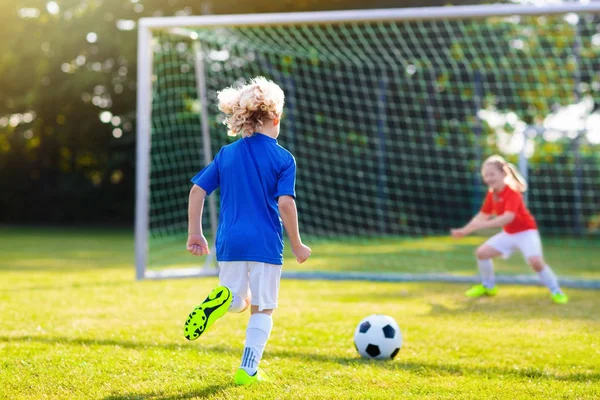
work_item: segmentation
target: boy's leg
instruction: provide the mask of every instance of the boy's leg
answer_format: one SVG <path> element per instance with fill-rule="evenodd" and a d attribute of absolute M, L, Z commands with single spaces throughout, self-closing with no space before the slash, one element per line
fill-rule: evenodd
<path fill-rule="evenodd" d="M 242 312 L 246 310 L 249 304 L 250 295 L 248 262 L 220 262 L 219 280 L 221 285 L 228 287 L 232 292 L 232 301 L 228 311 L 236 313 Z"/>
<path fill-rule="evenodd" d="M 231 303 L 232 297 L 231 291 L 225 286 L 219 286 L 213 289 L 204 301 L 191 312 L 186 321 L 184 327 L 184 336 L 189 340 L 194 340 L 201 336 L 215 321 L 226 313 Z"/>
<path fill-rule="evenodd" d="M 236 384 L 246 384 L 261 380 L 259 369 L 260 362 L 273 325 L 272 318 L 272 312 L 277 306 L 277 302 L 281 272 L 281 266 L 262 263 L 250 263 L 250 285 L 252 296 L 252 314 L 249 321 L 246 332 L 246 340 L 240 368 L 236 374 L 235 378 Z"/>
<path fill-rule="evenodd" d="M 184 336 L 189 340 L 194 340 L 201 336 L 216 320 L 224 315 L 227 311 L 240 312 L 246 308 L 246 298 L 248 295 L 248 282 L 247 263 L 243 262 L 223 262 L 219 264 L 220 269 L 219 278 L 221 285 L 214 289 L 203 302 L 192 311 L 185 322 L 184 329 Z M 238 293 L 243 293 L 247 296 L 235 295 Z M 237 308 L 232 310 L 232 306 Z"/>
<path fill-rule="evenodd" d="M 235 293 L 232 293 L 232 301 L 230 306 L 227 312 L 240 313 L 244 311 L 249 307 L 250 303 L 250 296 L 246 296 L 246 297 L 239 295 Z"/>
<path fill-rule="evenodd" d="M 268 309 L 258 312 L 258 306 L 252 306 L 252 313 L 246 331 L 246 338 L 245 345 L 239 370 L 236 373 L 234 378 L 236 384 L 241 384 L 245 385 L 260 381 L 265 378 L 261 373 L 259 369 L 259 364 L 272 328 L 272 309 Z"/>

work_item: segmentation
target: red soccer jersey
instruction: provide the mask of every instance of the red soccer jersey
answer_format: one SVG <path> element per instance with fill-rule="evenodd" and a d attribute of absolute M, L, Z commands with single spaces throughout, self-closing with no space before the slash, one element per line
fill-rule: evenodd
<path fill-rule="evenodd" d="M 515 217 L 513 221 L 503 227 L 504 231 L 511 234 L 533 229 L 537 229 L 537 225 L 533 217 L 527 208 L 523 200 L 522 194 L 506 185 L 502 191 L 496 195 L 490 189 L 487 194 L 481 209 L 481 213 L 490 214 L 501 215 L 506 211 L 515 213 Z"/>

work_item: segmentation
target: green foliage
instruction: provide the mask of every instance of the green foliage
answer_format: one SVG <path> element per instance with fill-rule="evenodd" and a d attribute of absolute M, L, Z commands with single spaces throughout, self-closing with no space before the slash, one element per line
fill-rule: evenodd
<path fill-rule="evenodd" d="M 389 1 L 318 2 L 313 0 L 292 3 L 213 1 L 196 2 L 144 0 L 64 1 L 21 0 L 0 3 L 0 33 L 4 39 L 0 44 L 0 172 L 0 204 L 0 221 L 56 221 L 67 222 L 101 220 L 130 221 L 133 212 L 135 153 L 136 29 L 128 30 L 143 16 L 314 10 L 349 8 L 377 8 L 397 6 Z M 303 26 L 293 41 L 259 41 L 258 49 L 268 55 L 281 81 L 291 82 L 301 69 L 326 78 L 333 66 L 350 62 L 363 77 L 389 69 L 389 102 L 402 101 L 413 103 L 415 112 L 397 112 L 389 117 L 389 132 L 401 131 L 411 124 L 420 131 L 394 150 L 404 154 L 419 148 L 433 149 L 441 154 L 452 152 L 459 154 L 458 169 L 463 176 L 477 172 L 478 155 L 499 151 L 494 131 L 476 118 L 475 104 L 478 93 L 483 106 L 514 112 L 526 123 L 537 124 L 555 107 L 573 103 L 579 96 L 590 95 L 600 103 L 600 76 L 598 72 L 597 16 L 582 16 L 578 27 L 559 17 L 492 18 L 485 21 L 446 21 L 437 26 L 426 21 L 398 23 L 389 27 L 379 23 L 366 24 L 363 34 L 353 43 L 338 40 L 319 45 L 314 30 Z M 325 132 L 337 131 L 341 150 L 350 157 L 371 154 L 376 141 L 365 126 L 371 112 L 356 112 L 358 127 L 346 131 L 347 116 L 340 114 L 345 105 L 325 100 L 322 111 L 314 115 L 314 128 L 305 133 L 307 145 L 318 144 Z M 575 160 L 578 150 L 582 155 L 579 167 L 572 163 L 556 181 L 569 183 L 574 168 L 582 168 L 588 183 L 598 180 L 598 146 L 583 142 L 576 152 L 571 139 L 539 144 L 531 161 L 534 171 L 542 171 L 566 152 L 566 160 Z M 192 83 L 188 94 L 178 100 L 182 106 L 175 116 L 178 121 L 197 122 L 197 102 Z M 413 44 L 375 67 L 372 60 L 405 39 Z M 346 25 L 328 29 L 333 38 L 339 31 L 353 38 L 355 26 Z M 600 210 L 591 206 L 585 210 L 585 224 L 592 224 Z M 204 37 L 216 48 L 227 45 L 227 37 Z M 409 2 L 402 6 L 446 5 L 443 1 Z M 239 30 L 248 37 L 260 37 L 260 27 Z M 216 118 L 210 120 L 211 129 L 222 137 L 222 126 Z M 459 172 L 439 171 L 443 181 L 454 180 Z M 283 37 L 284 28 L 268 28 L 271 38 Z M 298 112 L 307 104 L 306 91 L 297 98 Z M 98 116 L 106 110 L 115 118 L 103 123 Z M 97 37 L 93 44 L 85 38 L 92 31 Z M 251 72 L 268 74 L 260 65 Z M 583 190 L 593 192 L 598 187 L 593 183 Z M 332 99 L 338 96 L 330 87 L 327 92 Z M 230 142 L 231 138 L 222 138 L 220 143 Z M 376 164 L 371 158 L 364 165 Z M 434 162 L 422 168 L 434 168 Z M 454 1 L 458 4 L 478 2 Z"/>

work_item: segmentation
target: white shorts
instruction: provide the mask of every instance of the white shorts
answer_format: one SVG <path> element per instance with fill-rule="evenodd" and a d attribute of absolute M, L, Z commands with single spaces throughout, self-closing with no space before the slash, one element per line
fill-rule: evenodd
<path fill-rule="evenodd" d="M 282 266 L 258 262 L 240 261 L 233 262 L 219 262 L 220 271 L 219 276 L 220 284 L 227 287 L 238 296 L 245 298 L 251 295 L 251 305 L 259 306 L 259 311 L 277 308 L 277 303 Z"/>
<path fill-rule="evenodd" d="M 485 244 L 490 246 L 502 253 L 503 258 L 508 258 L 513 253 L 515 249 L 519 249 L 525 258 L 526 259 L 535 256 L 542 256 L 542 246 L 540 236 L 538 231 L 534 229 L 512 234 L 510 234 L 503 231 L 493 236 L 486 241 Z"/>

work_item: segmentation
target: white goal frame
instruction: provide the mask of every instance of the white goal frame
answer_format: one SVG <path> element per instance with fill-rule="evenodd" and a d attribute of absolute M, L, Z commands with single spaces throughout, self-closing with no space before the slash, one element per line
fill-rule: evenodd
<path fill-rule="evenodd" d="M 153 31 L 165 31 L 193 39 L 196 59 L 197 88 L 202 114 L 207 116 L 207 98 L 200 44 L 192 28 L 228 26 L 256 26 L 306 24 L 335 24 L 351 22 L 404 21 L 470 18 L 472 19 L 499 16 L 526 15 L 546 15 L 576 13 L 600 13 L 600 1 L 591 4 L 571 3 L 539 6 L 508 4 L 413 8 L 280 13 L 141 18 L 138 23 L 137 86 L 137 156 L 136 179 L 135 244 L 136 279 L 140 280 L 202 276 L 217 276 L 218 269 L 205 267 L 213 262 L 209 259 L 203 268 L 170 269 L 161 271 L 147 271 L 149 219 L 150 162 L 153 56 L 151 44 Z M 453 276 L 449 274 L 422 274 L 291 272 L 283 272 L 282 277 L 297 279 L 365 280 L 382 281 L 428 281 L 477 282 L 477 277 Z M 204 163 L 209 164 L 212 159 L 210 135 L 207 119 L 203 118 L 202 126 Z M 538 284 L 537 278 L 527 275 L 512 276 L 498 276 L 497 280 L 502 283 L 525 284 Z M 561 280 L 563 286 L 600 288 L 600 280 Z M 213 197 L 208 197 L 208 204 L 212 237 L 216 235 L 217 221 L 216 206 Z M 526 171 L 526 164 L 520 167 Z"/>

